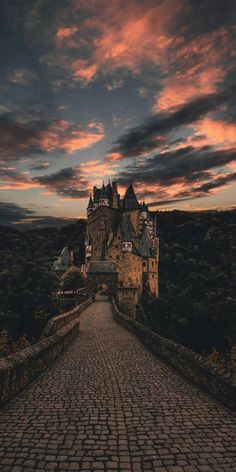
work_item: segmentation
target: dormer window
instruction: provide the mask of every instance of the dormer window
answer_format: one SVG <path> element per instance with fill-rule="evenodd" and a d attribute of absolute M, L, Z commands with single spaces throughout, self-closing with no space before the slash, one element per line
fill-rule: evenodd
<path fill-rule="evenodd" d="M 125 252 L 132 252 L 132 242 L 123 242 L 122 245 L 122 251 Z"/>

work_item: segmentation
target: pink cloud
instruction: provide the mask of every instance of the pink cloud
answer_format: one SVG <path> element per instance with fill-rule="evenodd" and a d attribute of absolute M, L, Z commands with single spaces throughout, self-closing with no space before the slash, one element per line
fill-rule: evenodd
<path fill-rule="evenodd" d="M 71 68 L 74 74 L 75 78 L 77 78 L 86 82 L 90 82 L 94 77 L 99 67 L 95 64 L 89 64 L 89 62 L 85 60 L 81 59 L 77 59 L 72 63 Z"/>
<path fill-rule="evenodd" d="M 77 42 L 78 46 L 84 44 L 90 47 L 90 56 L 86 59 L 77 58 L 71 63 L 71 68 L 76 78 L 88 82 L 92 80 L 98 71 L 108 73 L 121 67 L 126 68 L 135 73 L 140 73 L 142 65 L 147 63 L 160 64 L 164 59 L 164 54 L 166 49 L 174 44 L 175 39 L 169 32 L 170 25 L 182 7 L 182 0 L 167 0 L 157 5 L 156 2 L 151 2 L 148 6 L 133 0 L 127 3 L 122 0 L 108 2 L 105 9 L 101 9 L 101 4 L 96 2 L 82 4 L 82 7 L 89 11 L 91 17 L 80 24 L 80 29 L 81 35 Z"/>
<path fill-rule="evenodd" d="M 42 150 L 49 152 L 59 149 L 65 150 L 68 154 L 88 148 L 92 147 L 95 144 L 104 138 L 104 131 L 102 125 L 94 123 L 89 123 L 87 129 L 83 130 L 78 127 L 78 129 L 74 129 L 68 121 L 62 120 L 52 124 L 46 131 L 41 132 L 40 136 L 37 140 L 37 144 L 41 147 Z"/>
<path fill-rule="evenodd" d="M 164 82 L 164 87 L 159 95 L 153 108 L 153 112 L 164 111 L 171 111 L 189 101 L 197 97 L 197 96 L 210 94 L 216 92 L 218 84 L 223 81 L 226 71 L 221 67 L 216 67 L 196 73 L 192 77 L 191 70 L 189 75 L 184 76 L 178 73 L 168 79 Z"/>
<path fill-rule="evenodd" d="M 198 122 L 193 126 L 194 132 L 194 136 L 189 138 L 188 144 L 194 144 L 195 147 L 200 147 L 206 145 L 219 146 L 223 149 L 230 149 L 236 146 L 236 124 L 210 118 L 211 117 L 206 117 Z M 194 138 L 199 135 L 199 139 L 194 142 Z"/>
<path fill-rule="evenodd" d="M 61 27 L 57 30 L 56 37 L 57 40 L 63 40 L 69 38 L 75 34 L 77 31 L 78 33 L 78 27 L 76 26 L 73 26 L 69 27 Z"/>

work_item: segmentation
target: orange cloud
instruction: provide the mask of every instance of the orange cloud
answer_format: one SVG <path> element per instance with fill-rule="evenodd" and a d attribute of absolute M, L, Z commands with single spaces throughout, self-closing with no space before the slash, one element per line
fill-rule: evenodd
<path fill-rule="evenodd" d="M 71 68 L 76 78 L 83 80 L 86 82 L 90 82 L 93 78 L 98 70 L 98 66 L 95 64 L 89 64 L 89 62 L 85 60 L 81 59 L 77 59 L 72 63 Z"/>
<path fill-rule="evenodd" d="M 95 144 L 105 137 L 103 128 L 101 124 L 91 123 L 88 124 L 88 130 L 75 129 L 71 128 L 70 122 L 62 120 L 51 125 L 49 129 L 41 133 L 38 144 L 40 145 L 41 149 L 45 151 L 50 152 L 57 149 L 63 149 L 69 154 L 73 153 L 73 152 L 92 147 Z"/>
<path fill-rule="evenodd" d="M 80 26 L 81 36 L 78 41 L 78 45 L 83 43 L 89 45 L 91 49 L 91 53 L 89 59 L 84 59 L 78 58 L 72 62 L 71 68 L 76 78 L 81 79 L 88 82 L 92 80 L 95 75 L 98 71 L 110 72 L 121 67 L 125 67 L 134 73 L 139 73 L 143 64 L 150 63 L 159 64 L 164 58 L 164 51 L 173 44 L 174 39 L 168 32 L 169 28 L 175 17 L 182 7 L 182 0 L 166 0 L 160 4 L 153 3 L 148 7 L 145 5 L 132 0 L 128 3 L 121 0 L 108 2 L 105 9 L 101 9 L 101 4 L 95 2 L 81 5 L 86 9 L 93 13 L 90 18 L 84 21 Z"/>
<path fill-rule="evenodd" d="M 62 27 L 58 29 L 56 35 L 56 39 L 62 40 L 66 38 L 70 38 L 72 36 L 77 32 L 78 32 L 78 27 L 76 26 L 72 26 L 70 27 Z"/>
<path fill-rule="evenodd" d="M 190 72 L 190 77 L 179 74 L 178 73 L 165 81 L 164 88 L 158 96 L 153 109 L 154 112 L 163 111 L 171 111 L 189 101 L 197 97 L 197 96 L 210 94 L 216 92 L 218 84 L 222 81 L 225 75 L 226 71 L 219 67 L 215 67 L 201 72 L 197 74 L 197 73 L 192 77 Z"/>
<path fill-rule="evenodd" d="M 236 145 L 236 123 L 229 123 L 222 120 L 218 120 L 206 117 L 195 124 L 194 129 L 195 132 L 193 138 L 196 136 L 200 136 L 198 141 L 193 144 L 198 147 L 199 146 L 210 145 L 215 146 L 220 145 L 222 149 L 231 148 Z M 190 136 L 189 140 L 189 144 L 194 142 Z"/>
<path fill-rule="evenodd" d="M 117 165 L 115 164 L 110 164 L 106 162 L 97 160 L 95 160 L 86 162 L 80 164 L 81 175 L 86 179 L 89 178 L 90 182 L 89 186 L 91 186 L 91 189 L 94 184 L 100 184 L 101 180 L 103 180 L 105 176 L 106 178 L 113 177 L 117 174 L 117 170 L 116 169 Z"/>
<path fill-rule="evenodd" d="M 163 81 L 164 86 L 161 92 L 157 96 L 153 108 L 153 112 L 164 111 L 170 111 L 201 95 L 205 95 L 216 92 L 220 83 L 222 83 L 226 74 L 230 71 L 232 58 L 235 57 L 234 43 L 231 39 L 232 29 L 221 28 L 210 33 L 200 35 L 192 40 L 188 44 L 180 42 L 177 49 L 168 54 L 168 58 L 166 62 L 163 66 L 165 73 L 170 76 Z"/>

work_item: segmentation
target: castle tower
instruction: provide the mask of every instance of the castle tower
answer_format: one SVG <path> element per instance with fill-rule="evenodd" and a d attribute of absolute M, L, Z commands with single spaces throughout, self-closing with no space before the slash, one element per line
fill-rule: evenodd
<path fill-rule="evenodd" d="M 125 211 L 130 218 L 133 226 L 136 232 L 138 233 L 139 231 L 139 220 L 141 212 L 141 208 L 134 191 L 133 186 L 134 185 L 130 184 L 126 191 L 123 202 L 123 211 Z"/>
<path fill-rule="evenodd" d="M 109 199 L 107 195 L 106 189 L 104 183 L 103 184 L 100 195 L 99 200 L 99 206 L 109 207 Z"/>
<path fill-rule="evenodd" d="M 116 273 L 117 286 L 114 295 L 129 311 L 134 317 L 135 307 L 139 300 L 144 286 L 148 287 L 154 296 L 158 296 L 158 239 L 155 233 L 155 221 L 146 204 L 139 204 L 132 183 L 127 189 L 123 200 L 120 199 L 116 182 L 109 183 L 105 187 L 104 182 L 102 188 L 94 187 L 93 194 L 88 203 L 88 218 L 86 238 L 86 265 L 88 277 L 92 277 L 95 291 L 99 283 L 109 284 L 108 268 L 113 264 L 113 273 L 111 277 L 113 281 Z M 106 276 L 103 272 L 104 268 L 104 262 L 106 262 Z M 96 269 L 92 266 L 96 261 Z M 114 286 L 110 293 L 114 291 Z"/>

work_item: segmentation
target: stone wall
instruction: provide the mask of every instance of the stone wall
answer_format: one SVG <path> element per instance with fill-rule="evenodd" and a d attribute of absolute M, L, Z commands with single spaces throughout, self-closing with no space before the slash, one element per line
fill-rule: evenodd
<path fill-rule="evenodd" d="M 162 337 L 148 328 L 121 313 L 120 313 L 113 299 L 112 303 L 115 319 L 123 326 L 128 329 L 140 338 L 142 342 L 161 358 L 188 378 L 215 398 L 236 411 L 236 376 L 231 374 L 226 371 L 210 366 L 202 356 L 186 348 L 181 345 L 170 340 Z"/>
<path fill-rule="evenodd" d="M 0 360 L 0 405 L 5 403 L 17 394 L 21 390 L 25 387 L 38 375 L 42 372 L 65 350 L 75 337 L 79 330 L 79 320 L 77 316 L 85 307 L 92 302 L 92 298 L 86 302 L 80 305 L 71 312 L 59 316 L 51 325 L 53 330 L 57 326 L 57 331 L 48 337 L 45 337 L 35 344 L 17 353 L 11 355 L 6 358 Z"/>
<path fill-rule="evenodd" d="M 89 299 L 78 305 L 72 310 L 70 311 L 57 316 L 48 321 L 42 333 L 41 338 L 42 339 L 46 337 L 48 337 L 55 333 L 66 325 L 72 322 L 79 313 L 92 303 L 92 299 L 90 297 Z"/>

